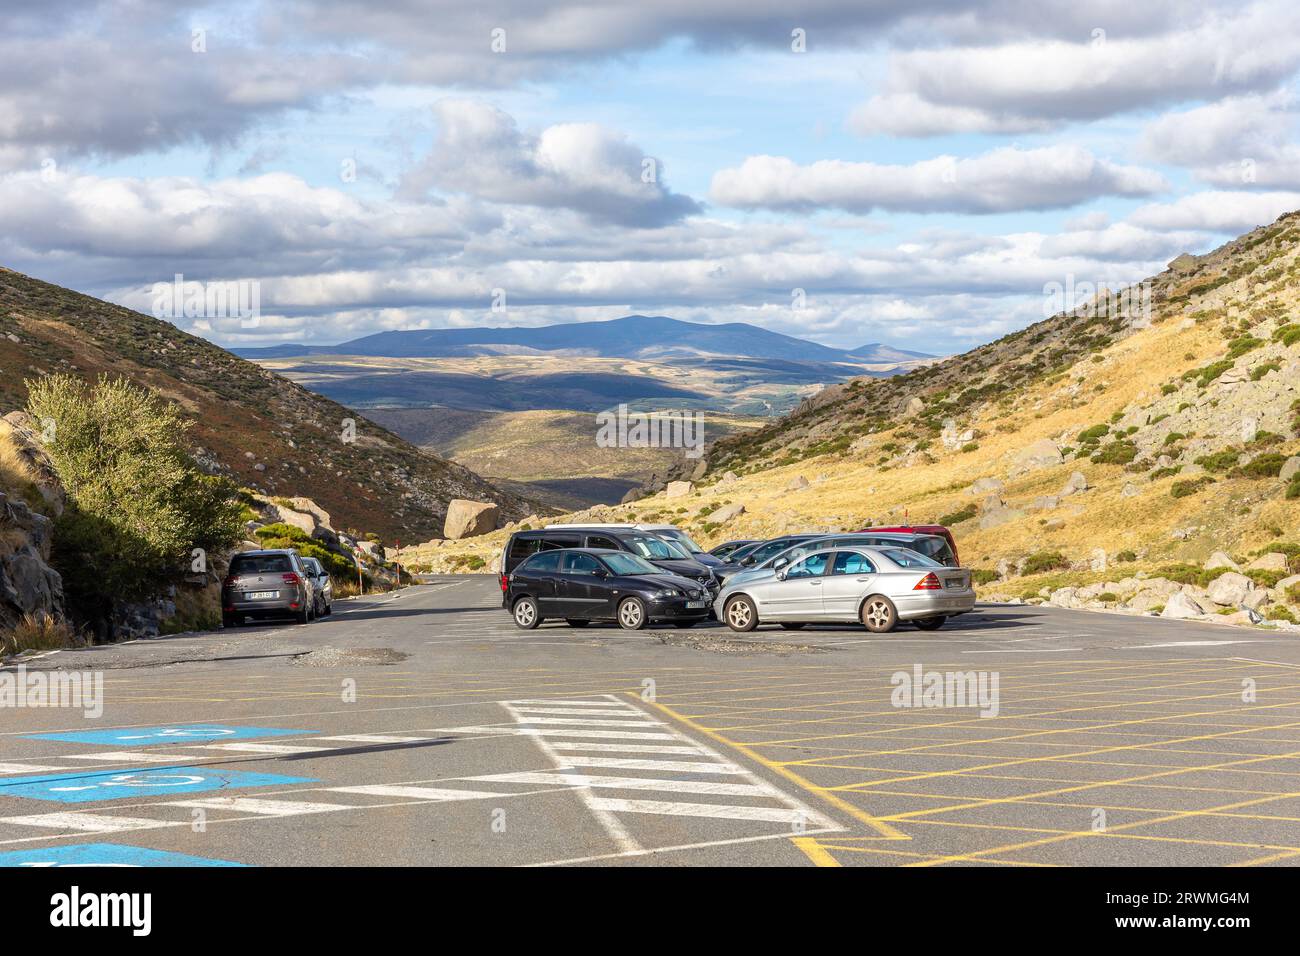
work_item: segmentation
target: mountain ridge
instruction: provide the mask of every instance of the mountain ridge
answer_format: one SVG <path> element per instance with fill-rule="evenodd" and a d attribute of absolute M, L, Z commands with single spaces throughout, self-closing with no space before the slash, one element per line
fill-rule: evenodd
<path fill-rule="evenodd" d="M 379 332 L 334 345 L 323 346 L 298 343 L 231 349 L 236 354 L 254 361 L 306 355 L 354 355 L 397 358 L 432 357 L 462 357 L 503 353 L 492 348 L 526 349 L 534 352 L 649 359 L 698 356 L 741 357 L 847 363 L 912 361 L 930 359 L 936 356 L 871 343 L 852 350 L 837 349 L 742 322 L 716 324 L 698 323 L 661 316 L 635 314 L 614 319 L 530 327 L 496 326 L 456 329 L 403 330 Z"/>

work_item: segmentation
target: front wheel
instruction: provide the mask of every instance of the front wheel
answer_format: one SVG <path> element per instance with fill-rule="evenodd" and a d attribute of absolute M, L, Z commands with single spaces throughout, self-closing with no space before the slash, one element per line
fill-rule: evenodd
<path fill-rule="evenodd" d="M 928 618 L 918 619 L 912 622 L 919 628 L 923 630 L 930 631 L 938 630 L 946 621 L 946 617 L 942 616 Z"/>
<path fill-rule="evenodd" d="M 628 598 L 619 603 L 617 617 L 620 628 L 631 630 L 639 630 L 644 628 L 647 622 L 644 604 L 638 598 Z"/>
<path fill-rule="evenodd" d="M 523 597 L 516 602 L 513 608 L 513 615 L 516 625 L 523 629 L 535 629 L 542 623 L 537 603 L 532 597 Z"/>
<path fill-rule="evenodd" d="M 863 604 L 860 615 L 862 624 L 870 631 L 877 633 L 885 633 L 893 630 L 897 623 L 897 613 L 896 608 L 892 601 L 881 595 L 875 595 L 867 599 Z"/>
<path fill-rule="evenodd" d="M 724 618 L 729 628 L 734 631 L 741 632 L 751 631 L 757 626 L 758 620 L 756 608 L 752 600 L 746 596 L 740 595 L 729 600 L 724 609 Z"/>

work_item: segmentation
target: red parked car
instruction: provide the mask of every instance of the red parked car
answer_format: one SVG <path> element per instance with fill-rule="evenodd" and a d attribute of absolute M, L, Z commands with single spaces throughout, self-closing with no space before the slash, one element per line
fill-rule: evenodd
<path fill-rule="evenodd" d="M 955 564 L 960 565 L 958 551 L 954 536 L 946 526 L 932 525 L 906 526 L 892 526 L 888 527 L 876 526 L 859 530 L 864 532 L 869 531 L 923 534 L 940 536 L 947 540 L 952 552 Z"/>

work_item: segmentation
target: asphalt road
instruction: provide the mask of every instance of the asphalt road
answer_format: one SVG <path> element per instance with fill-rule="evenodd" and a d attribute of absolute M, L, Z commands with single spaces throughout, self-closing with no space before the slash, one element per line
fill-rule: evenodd
<path fill-rule="evenodd" d="M 97 719 L 70 708 L 0 708 L 0 865 L 100 862 L 271 865 L 548 865 L 580 863 L 694 865 L 1292 865 L 1300 861 L 1300 640 L 1246 629 L 1034 607 L 987 606 L 939 631 L 872 635 L 859 628 L 760 629 L 742 638 L 720 627 L 631 633 L 613 627 L 517 629 L 501 609 L 494 577 L 445 577 L 390 597 L 339 604 L 333 617 L 307 626 L 269 625 L 59 653 L 27 663 L 27 681 L 56 671 L 101 673 L 104 709 Z M 982 701 L 918 692 L 910 707 L 900 695 L 920 668 L 923 691 L 931 671 L 984 679 Z"/>

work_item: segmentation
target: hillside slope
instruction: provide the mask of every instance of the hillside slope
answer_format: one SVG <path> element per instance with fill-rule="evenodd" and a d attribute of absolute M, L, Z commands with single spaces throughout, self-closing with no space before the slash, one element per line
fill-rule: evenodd
<path fill-rule="evenodd" d="M 428 538 L 440 534 L 448 500 L 458 497 L 497 501 L 511 518 L 535 509 L 535 504 L 498 489 L 469 470 L 426 453 L 352 411 L 175 327 L 169 323 L 0 268 L 0 412 L 23 407 L 26 400 L 25 380 L 43 373 L 68 372 L 90 380 L 102 373 L 122 374 L 180 404 L 194 421 L 195 454 L 206 468 L 266 494 L 311 497 L 332 513 L 340 526 L 376 531 L 387 540 Z M 345 441 L 345 420 L 355 420 L 355 441 Z"/>
<path fill-rule="evenodd" d="M 1290 553 L 1293 574 L 1300 554 L 1300 213 L 1290 213 L 1202 257 L 1181 256 L 1152 281 L 1150 317 L 1058 315 L 1005 338 L 918 371 L 886 380 L 862 379 L 828 387 L 784 419 L 718 440 L 707 453 L 708 466 L 690 493 L 671 498 L 661 494 L 599 513 L 604 520 L 673 519 L 706 543 L 805 529 L 839 530 L 879 523 L 943 521 L 955 530 L 964 563 L 1004 580 L 985 592 L 1032 596 L 1061 573 L 1076 581 L 1112 582 L 1117 576 L 1167 573 L 1170 565 L 1202 565 L 1217 551 L 1225 552 L 1261 579 L 1288 580 L 1276 554 Z M 726 503 L 744 505 L 744 512 L 719 525 L 713 513 Z M 492 557 L 494 541 L 483 541 L 483 555 Z"/>

